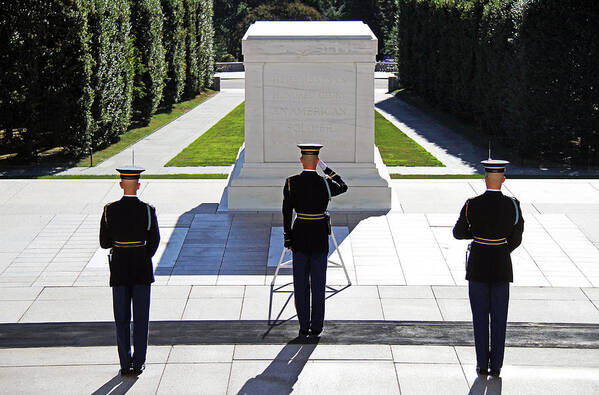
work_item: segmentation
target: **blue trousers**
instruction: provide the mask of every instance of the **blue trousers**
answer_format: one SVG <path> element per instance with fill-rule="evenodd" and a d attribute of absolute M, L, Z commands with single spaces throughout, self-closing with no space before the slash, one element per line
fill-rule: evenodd
<path fill-rule="evenodd" d="M 310 329 L 318 331 L 322 330 L 324 322 L 325 304 L 326 271 L 327 267 L 327 252 L 309 252 L 293 251 L 293 269 L 294 291 L 295 305 L 300 326 L 300 329 L 306 331 Z M 312 309 L 310 309 L 310 295 L 311 293 Z"/>
<path fill-rule="evenodd" d="M 483 370 L 489 368 L 494 371 L 499 371 L 503 366 L 506 331 L 509 297 L 509 282 L 498 282 L 490 283 L 471 281 L 469 283 L 469 296 L 473 319 L 473 326 L 477 363 L 477 367 Z M 490 328 L 491 340 L 489 349 L 489 317 L 490 319 Z"/>
<path fill-rule="evenodd" d="M 121 368 L 127 370 L 132 363 L 133 368 L 139 368 L 145 363 L 147 347 L 150 299 L 150 285 L 132 285 L 128 286 L 114 286 L 112 290 L 113 292 L 113 307 L 116 329 L 118 351 Z M 133 303 L 133 340 L 134 352 L 132 357 L 131 353 L 131 306 Z"/>

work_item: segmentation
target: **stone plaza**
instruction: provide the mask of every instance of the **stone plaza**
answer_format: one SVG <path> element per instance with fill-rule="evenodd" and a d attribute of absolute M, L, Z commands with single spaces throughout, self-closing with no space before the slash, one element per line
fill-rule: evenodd
<path fill-rule="evenodd" d="M 3 323 L 0 375 L 4 393 L 37 393 L 60 385 L 61 393 L 210 393 L 356 393 L 448 394 L 519 393 L 573 394 L 596 392 L 599 385 L 599 357 L 596 331 L 599 325 L 599 183 L 592 180 L 507 180 L 505 192 L 521 199 L 526 222 L 523 245 L 514 253 L 514 282 L 510 304 L 507 354 L 502 380 L 485 383 L 475 379 L 473 345 L 468 334 L 470 313 L 464 277 L 464 242 L 452 239 L 451 230 L 464 199 L 482 192 L 482 180 L 392 180 L 396 208 L 388 213 L 336 213 L 332 222 L 353 284 L 348 287 L 341 269 L 330 268 L 326 317 L 328 325 L 319 344 L 293 344 L 296 331 L 289 272 L 282 272 L 272 293 L 269 284 L 282 247 L 280 214 L 216 212 L 226 180 L 142 180 L 141 199 L 156 205 L 163 239 L 155 260 L 156 282 L 152 290 L 150 342 L 148 370 L 135 381 L 119 380 L 106 254 L 97 244 L 101 207 L 121 196 L 117 183 L 110 180 L 1 180 L 0 185 L 0 300 L 0 319 Z M 397 325 L 406 331 L 390 332 L 380 325 Z M 187 337 L 176 328 L 191 324 Z M 439 334 L 432 325 L 447 325 Z M 85 327 L 97 324 L 87 337 Z"/>

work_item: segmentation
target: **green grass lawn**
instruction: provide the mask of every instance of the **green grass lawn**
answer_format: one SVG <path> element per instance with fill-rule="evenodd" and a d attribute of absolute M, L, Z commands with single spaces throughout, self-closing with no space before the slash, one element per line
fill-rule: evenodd
<path fill-rule="evenodd" d="M 234 163 L 240 146 L 244 143 L 244 103 L 242 103 L 228 114 L 166 164 L 166 166 L 226 166 Z"/>
<path fill-rule="evenodd" d="M 141 182 L 145 179 L 226 179 L 229 174 L 215 173 L 216 174 L 208 173 L 210 174 L 205 173 L 201 174 L 149 174 L 141 176 Z M 48 175 L 44 176 L 34 177 L 40 179 L 119 179 L 120 175 Z"/>
<path fill-rule="evenodd" d="M 453 175 L 452 174 L 446 175 L 431 175 L 409 174 L 390 174 L 390 178 L 395 179 L 481 179 L 485 176 L 481 174 L 475 174 Z"/>
<path fill-rule="evenodd" d="M 120 152 L 141 139 L 149 135 L 168 123 L 172 121 L 195 107 L 216 93 L 214 90 L 208 90 L 189 100 L 175 104 L 170 112 L 157 113 L 151 118 L 150 122 L 147 126 L 129 130 L 121 135 L 119 141 L 111 145 L 100 151 L 93 153 L 93 165 L 95 166 L 114 155 Z M 86 167 L 90 167 L 90 159 L 87 155 L 78 161 L 77 166 Z"/>
<path fill-rule="evenodd" d="M 426 150 L 407 136 L 400 130 L 377 111 L 375 111 L 375 143 L 379 150 L 384 163 L 388 166 L 423 166 L 444 167 L 444 165 Z"/>
<path fill-rule="evenodd" d="M 234 164 L 238 151 L 244 140 L 244 103 L 242 103 L 196 140 L 168 162 L 165 166 L 224 166 Z M 378 147 L 385 164 L 389 166 L 442 166 L 444 165 L 375 110 L 375 143 Z"/>

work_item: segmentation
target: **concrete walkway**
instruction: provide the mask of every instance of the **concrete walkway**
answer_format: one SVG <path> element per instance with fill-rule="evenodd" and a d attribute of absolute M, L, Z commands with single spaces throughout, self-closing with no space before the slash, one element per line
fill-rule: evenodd
<path fill-rule="evenodd" d="M 163 166 L 170 160 L 215 124 L 243 101 L 245 97 L 244 90 L 234 89 L 225 89 L 196 107 L 142 140 L 94 167 L 78 167 L 72 168 L 59 174 L 81 175 L 114 174 L 114 169 L 120 165 L 131 163 L 133 150 L 135 154 L 135 164 L 146 168 L 146 174 L 210 173 L 227 173 L 231 170 L 231 166 L 209 167 L 188 167 L 180 168 Z"/>
<path fill-rule="evenodd" d="M 78 347 L 11 349 L 0 349 L 0 379 L 2 383 L 1 394 L 35 394 L 53 392 L 64 394 L 249 394 L 330 394 L 473 395 L 528 394 L 561 395 L 593 394 L 599 392 L 599 350 L 567 349 L 506 348 L 506 360 L 501 379 L 480 379 L 474 372 L 474 351 L 472 347 L 380 345 L 340 345 L 300 344 L 291 343 L 274 345 L 199 345 L 149 346 L 147 369 L 139 378 L 122 378 L 118 376 L 118 360 L 115 347 Z"/>
<path fill-rule="evenodd" d="M 156 280 L 152 290 L 151 322 L 177 331 L 180 325 L 262 325 L 262 340 L 198 345 L 199 337 L 191 343 L 173 339 L 171 344 L 150 342 L 147 370 L 137 379 L 121 379 L 118 375 L 116 347 L 103 344 L 81 347 L 58 347 L 53 336 L 44 338 L 45 347 L 29 346 L 0 349 L 0 393 L 97 393 L 153 393 L 262 394 L 279 393 L 476 394 L 589 394 L 599 392 L 599 349 L 570 339 L 570 345 L 559 349 L 540 341 L 536 347 L 508 347 L 501 380 L 480 380 L 474 375 L 474 347 L 454 337 L 430 337 L 406 346 L 406 333 L 397 331 L 398 339 L 367 341 L 356 337 L 347 344 L 334 344 L 326 330 L 320 343 L 300 344 L 292 338 L 295 321 L 289 271 L 284 271 L 277 281 L 282 287 L 271 292 L 272 262 L 281 252 L 281 219 L 278 213 L 216 213 L 226 180 L 142 180 L 141 198 L 156 206 L 163 239 L 154 260 Z M 330 269 L 326 318 L 339 329 L 354 323 L 369 327 L 386 327 L 400 323 L 416 326 L 463 326 L 471 319 L 464 279 L 464 242 L 452 239 L 450 230 L 465 199 L 483 191 L 481 180 L 392 180 L 393 191 L 400 203 L 398 210 L 382 215 L 336 213 L 332 220 L 354 285 L 347 287 L 340 269 Z M 103 204 L 121 197 L 117 182 L 109 180 L 0 180 L 0 323 L 0 334 L 12 327 L 17 332 L 73 323 L 108 327 L 113 318 L 105 250 L 98 249 L 98 227 Z M 592 180 L 507 180 L 506 192 L 521 199 L 526 223 L 523 244 L 513 255 L 515 282 L 511 290 L 509 322 L 532 330 L 539 325 L 557 330 L 564 326 L 595 331 L 599 326 L 599 182 Z M 281 341 L 280 328 L 275 343 L 269 339 L 266 319 L 286 321 L 289 337 Z M 515 344 L 534 341 L 537 336 L 507 339 Z M 94 336 L 85 338 L 85 344 L 94 343 Z"/>

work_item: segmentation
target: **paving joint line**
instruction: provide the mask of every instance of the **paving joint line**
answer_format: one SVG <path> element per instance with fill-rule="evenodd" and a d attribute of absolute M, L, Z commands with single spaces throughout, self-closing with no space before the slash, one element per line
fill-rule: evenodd
<path fill-rule="evenodd" d="M 169 349 L 169 352 L 165 361 L 164 364 L 156 390 L 153 394 L 157 395 L 159 389 L 163 379 L 167 364 L 169 363 L 170 356 L 172 351 L 174 347 L 172 344 Z"/>
<path fill-rule="evenodd" d="M 402 394 L 400 381 L 398 371 L 397 373 L 397 368 L 395 365 L 395 361 L 394 357 L 393 348 L 391 345 L 388 345 L 391 355 L 391 361 L 392 361 L 396 379 L 399 392 L 400 395 Z"/>
<path fill-rule="evenodd" d="M 393 247 L 399 264 L 403 279 L 404 284 L 402 285 L 407 285 L 407 279 L 404 271 L 403 268 L 399 254 L 397 250 L 397 246 L 389 220 L 389 216 L 385 215 L 385 221 L 387 225 L 387 229 L 389 230 L 392 242 L 393 242 Z"/>

